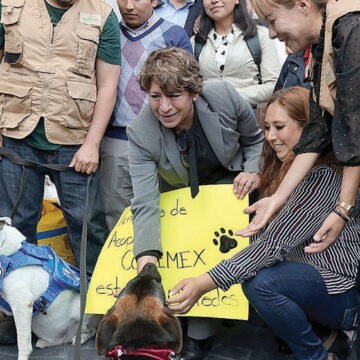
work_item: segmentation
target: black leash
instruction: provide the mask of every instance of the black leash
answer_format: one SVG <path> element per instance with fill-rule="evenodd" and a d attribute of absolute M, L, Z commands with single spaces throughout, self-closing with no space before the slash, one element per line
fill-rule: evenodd
<path fill-rule="evenodd" d="M 81 328 L 85 309 L 87 288 L 86 259 L 87 237 L 87 228 L 88 216 L 89 200 L 90 184 L 93 176 L 91 173 L 87 179 L 87 190 L 85 210 L 82 229 L 82 233 L 80 251 L 80 319 L 76 335 L 75 344 L 74 360 L 80 360 L 81 350 Z M 16 203 L 11 213 L 10 217 L 12 221 L 20 203 L 26 186 L 26 167 L 39 168 L 45 168 L 57 171 L 75 171 L 75 168 L 60 164 L 43 164 L 27 159 L 22 158 L 14 151 L 4 147 L 0 147 L 0 156 L 7 158 L 10 161 L 22 167 L 22 174 L 19 195 Z"/>

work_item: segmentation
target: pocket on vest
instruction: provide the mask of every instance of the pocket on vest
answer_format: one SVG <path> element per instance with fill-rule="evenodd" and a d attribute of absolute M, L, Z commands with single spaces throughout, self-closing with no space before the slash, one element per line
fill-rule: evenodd
<path fill-rule="evenodd" d="M 9 25 L 16 24 L 19 20 L 19 19 L 23 5 L 25 0 L 2 0 L 1 19 L 1 23 L 5 25 Z"/>
<path fill-rule="evenodd" d="M 0 126 L 3 128 L 16 128 L 19 124 L 21 122 L 31 114 L 31 94 L 32 86 L 28 84 L 18 83 L 13 81 L 6 84 L 0 83 Z"/>
<path fill-rule="evenodd" d="M 78 24 L 75 30 L 76 34 L 78 38 L 78 44 L 77 51 L 74 68 L 72 69 L 74 73 L 90 78 L 94 77 L 95 71 L 95 65 L 96 59 L 99 40 L 99 29 L 83 24 Z"/>
<path fill-rule="evenodd" d="M 68 80 L 67 82 L 67 86 L 69 98 L 69 105 L 67 114 L 65 122 L 63 125 L 69 128 L 80 129 L 88 129 L 92 118 L 94 108 L 94 104 L 96 101 L 96 86 L 93 84 L 80 82 L 76 81 Z"/>
<path fill-rule="evenodd" d="M 7 39 L 5 40 L 4 53 L 4 58 L 6 63 L 13 64 L 17 64 L 20 60 L 22 57 L 23 49 L 23 45 L 22 40 L 18 39 Z"/>

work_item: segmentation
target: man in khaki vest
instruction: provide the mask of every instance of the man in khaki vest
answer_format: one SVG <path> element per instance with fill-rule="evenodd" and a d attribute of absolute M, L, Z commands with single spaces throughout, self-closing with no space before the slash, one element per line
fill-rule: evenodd
<path fill-rule="evenodd" d="M 60 172 L 38 168 L 26 168 L 26 185 L 20 203 L 13 217 L 13 225 L 19 229 L 31 243 L 36 243 L 36 226 L 41 214 L 45 174 L 49 174 L 56 187 L 67 224 L 75 259 L 79 264 L 81 233 L 85 207 L 87 174 L 93 174 L 90 188 L 88 230 L 87 269 L 91 274 L 106 236 L 105 222 L 100 191 L 98 166 L 99 158 L 99 146 L 114 106 L 121 62 L 119 28 L 117 18 L 110 6 L 99 0 L 0 0 L 1 9 L 0 42 L 0 147 L 12 149 L 21 157 L 41 163 L 70 165 L 75 170 Z M 10 216 L 15 206 L 20 191 L 21 167 L 4 157 L 0 161 L 0 216 Z M 12 321 L 2 321 L 0 316 L 0 343 L 14 341 Z"/>

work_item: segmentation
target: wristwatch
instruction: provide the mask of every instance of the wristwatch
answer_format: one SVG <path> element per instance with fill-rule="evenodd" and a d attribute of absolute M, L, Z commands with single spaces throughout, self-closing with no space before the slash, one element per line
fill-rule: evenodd
<path fill-rule="evenodd" d="M 339 206 L 345 210 L 352 216 L 354 215 L 355 211 L 355 207 L 352 205 L 351 205 L 339 200 L 337 203 L 338 207 Z"/>

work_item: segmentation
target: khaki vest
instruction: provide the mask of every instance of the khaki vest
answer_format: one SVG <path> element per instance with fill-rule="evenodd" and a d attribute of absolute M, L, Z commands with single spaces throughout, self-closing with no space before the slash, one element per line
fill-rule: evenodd
<path fill-rule="evenodd" d="M 95 68 L 98 44 L 103 27 L 112 9 L 100 0 L 78 0 L 63 16 L 54 30 L 44 0 L 2 0 L 1 20 L 5 30 L 5 42 L 4 55 L 0 67 L 0 132 L 6 136 L 19 139 L 26 137 L 34 130 L 41 116 L 45 118 L 45 129 L 47 138 L 51 143 L 73 145 L 83 143 L 90 125 L 97 95 Z"/>
<path fill-rule="evenodd" d="M 353 1 L 349 0 L 328 0 L 326 8 L 325 38 L 324 41 L 324 52 L 322 60 L 320 92 L 319 102 L 322 109 L 326 110 L 332 115 L 334 115 L 335 103 L 337 87 L 335 70 L 333 61 L 334 59 L 334 53 L 332 45 L 332 33 L 334 22 L 339 18 L 348 13 L 356 11 L 360 11 L 360 1 L 356 0 Z"/>

